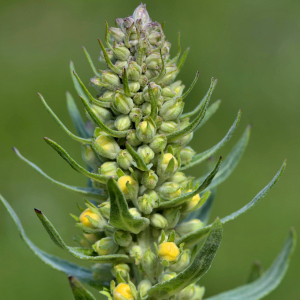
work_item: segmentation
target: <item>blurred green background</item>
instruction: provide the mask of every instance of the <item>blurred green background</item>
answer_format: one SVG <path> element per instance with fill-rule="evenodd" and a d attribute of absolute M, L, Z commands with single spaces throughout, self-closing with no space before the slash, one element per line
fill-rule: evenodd
<path fill-rule="evenodd" d="M 196 72 L 200 70 L 200 79 L 187 100 L 186 111 L 194 108 L 208 88 L 212 76 L 220 80 L 211 100 L 223 99 L 218 113 L 199 132 L 190 145 L 197 151 L 206 150 L 218 142 L 225 134 L 235 119 L 238 109 L 242 108 L 243 115 L 240 127 L 231 141 L 219 154 L 226 156 L 249 122 L 254 124 L 249 146 L 240 164 L 228 180 L 219 187 L 217 201 L 213 209 L 212 218 L 225 216 L 246 204 L 270 181 L 286 157 L 289 162 L 284 176 L 261 203 L 252 210 L 226 226 L 222 246 L 210 271 L 201 281 L 206 287 L 208 296 L 244 284 L 253 261 L 259 258 L 266 269 L 280 250 L 292 224 L 300 231 L 299 172 L 299 140 L 300 14 L 300 2 L 284 0 L 185 1 L 173 0 L 163 1 L 151 0 L 146 5 L 153 20 L 166 21 L 165 32 L 169 41 L 175 45 L 172 54 L 176 53 L 177 31 L 181 29 L 182 47 L 191 47 L 190 55 L 179 77 L 189 86 Z M 68 127 L 73 128 L 66 109 L 65 93 L 68 89 L 75 95 L 68 69 L 69 59 L 73 60 L 79 74 L 87 83 L 92 74 L 81 47 L 85 46 L 96 61 L 99 54 L 98 38 L 104 38 L 104 19 L 113 25 L 115 18 L 131 14 L 140 1 L 68 1 L 62 0 L 40 1 L 2 0 L 0 6 L 0 61 L 1 103 L 0 116 L 1 132 L 0 191 L 18 213 L 29 237 L 40 247 L 48 252 L 74 260 L 52 243 L 33 211 L 34 207 L 43 210 L 69 244 L 73 244 L 71 235 L 77 231 L 68 213 L 77 213 L 76 203 L 82 203 L 82 198 L 53 185 L 16 157 L 10 147 L 16 146 L 24 156 L 33 161 L 55 179 L 74 185 L 85 185 L 85 178 L 75 172 L 44 143 L 42 136 L 50 137 L 66 148 L 75 159 L 80 161 L 80 146 L 65 135 L 42 106 L 35 92 L 41 92 L 53 109 Z M 50 268 L 36 258 L 21 240 L 14 224 L 5 209 L 0 204 L 0 283 L 1 299 L 44 299 L 72 299 L 66 276 Z M 300 299 L 299 272 L 300 264 L 298 247 L 287 275 L 278 289 L 265 299 Z M 190 173 L 197 175 L 196 166 Z"/>

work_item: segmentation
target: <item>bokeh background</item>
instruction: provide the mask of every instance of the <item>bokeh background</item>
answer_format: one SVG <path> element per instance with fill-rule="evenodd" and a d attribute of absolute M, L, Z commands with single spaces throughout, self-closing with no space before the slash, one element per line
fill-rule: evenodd
<path fill-rule="evenodd" d="M 243 115 L 240 127 L 228 145 L 218 153 L 225 156 L 240 136 L 249 122 L 253 127 L 250 143 L 241 162 L 229 179 L 219 187 L 217 200 L 212 213 L 212 218 L 225 216 L 246 204 L 270 181 L 286 157 L 289 162 L 284 176 L 259 205 L 236 220 L 226 225 L 222 246 L 209 273 L 201 281 L 206 287 L 208 296 L 245 284 L 252 262 L 259 258 L 266 269 L 280 250 L 292 224 L 300 231 L 299 170 L 300 49 L 300 2 L 296 0 L 247 0 L 207 1 L 151 0 L 146 4 L 153 20 L 166 21 L 165 33 L 174 46 L 172 54 L 176 53 L 177 31 L 181 30 L 183 48 L 190 46 L 191 50 L 184 68 L 179 77 L 189 86 L 196 72 L 200 70 L 200 79 L 187 100 L 186 110 L 192 109 L 206 92 L 212 76 L 220 80 L 211 100 L 223 99 L 218 113 L 198 132 L 191 145 L 197 151 L 206 150 L 218 142 L 225 134 L 235 119 L 238 109 L 242 108 Z M 43 140 L 43 136 L 50 137 L 66 148 L 77 161 L 81 160 L 79 145 L 66 136 L 42 106 L 35 92 L 41 92 L 53 109 L 68 127 L 73 128 L 66 109 L 65 94 L 67 90 L 75 94 L 68 69 L 69 59 L 73 60 L 77 71 L 86 83 L 92 74 L 81 47 L 85 46 L 96 62 L 99 52 L 97 38 L 104 38 L 104 19 L 113 25 L 115 18 L 129 16 L 140 1 L 117 1 L 15 0 L 2 0 L 0 6 L 0 97 L 1 101 L 0 118 L 0 190 L 19 215 L 29 237 L 40 247 L 48 252 L 73 260 L 69 255 L 54 245 L 35 216 L 34 207 L 43 210 L 69 244 L 73 244 L 72 235 L 76 230 L 69 213 L 77 213 L 76 203 L 82 203 L 82 198 L 53 185 L 16 157 L 10 147 L 16 146 L 24 156 L 33 161 L 49 174 L 58 180 L 79 186 L 85 184 L 85 178 L 73 171 Z M 50 268 L 36 258 L 21 240 L 14 224 L 2 205 L 0 205 L 0 283 L 1 299 L 44 299 L 72 299 L 66 276 Z M 300 294 L 299 275 L 300 264 L 298 247 L 289 270 L 280 287 L 265 299 L 298 299 Z M 200 168 L 195 167 L 190 173 L 196 175 Z"/>

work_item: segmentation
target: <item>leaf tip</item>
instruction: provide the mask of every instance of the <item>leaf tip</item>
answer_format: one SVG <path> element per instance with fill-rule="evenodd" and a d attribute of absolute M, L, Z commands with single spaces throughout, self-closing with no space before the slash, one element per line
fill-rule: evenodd
<path fill-rule="evenodd" d="M 34 209 L 35 213 L 38 214 L 42 215 L 43 214 L 42 211 L 35 208 Z"/>
<path fill-rule="evenodd" d="M 12 149 L 18 156 L 19 152 L 16 147 L 12 147 Z"/>

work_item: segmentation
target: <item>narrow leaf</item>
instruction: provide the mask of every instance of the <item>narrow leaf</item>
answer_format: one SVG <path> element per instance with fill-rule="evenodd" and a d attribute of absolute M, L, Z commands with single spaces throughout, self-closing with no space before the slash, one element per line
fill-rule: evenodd
<path fill-rule="evenodd" d="M 282 174 L 286 166 L 286 162 L 285 160 L 282 166 L 275 176 L 268 185 L 257 194 L 252 200 L 252 201 L 247 204 L 239 210 L 221 219 L 221 224 L 225 224 L 230 221 L 233 220 L 247 211 L 256 205 L 266 194 L 275 184 L 278 181 Z M 191 247 L 201 241 L 201 240 L 209 231 L 212 225 L 209 225 L 204 227 L 183 236 L 175 242 L 178 245 L 182 244 L 180 243 L 185 243 L 185 247 Z"/>
<path fill-rule="evenodd" d="M 78 95 L 83 97 L 84 99 L 89 100 L 86 97 L 86 96 L 81 86 L 78 82 L 74 77 L 73 73 L 75 72 L 75 68 L 73 63 L 71 60 L 70 65 L 70 71 L 73 83 L 74 83 L 75 90 L 77 91 Z"/>
<path fill-rule="evenodd" d="M 184 52 L 177 65 L 177 66 L 179 72 L 182 68 L 184 64 L 190 49 L 189 46 Z"/>
<path fill-rule="evenodd" d="M 271 267 L 259 278 L 252 282 L 246 285 L 237 288 L 206 299 L 207 300 L 234 300 L 238 299 L 249 300 L 258 300 L 263 298 L 275 289 L 279 285 L 283 278 L 287 270 L 293 253 L 296 245 L 296 232 L 292 229 L 283 247 L 281 252 L 273 263 Z"/>
<path fill-rule="evenodd" d="M 105 201 L 106 201 L 108 196 L 106 195 L 105 194 L 103 190 L 95 188 L 89 187 L 78 187 L 65 184 L 55 180 L 49 176 L 37 166 L 33 163 L 21 155 L 19 151 L 15 148 L 13 148 L 14 151 L 20 159 L 27 163 L 30 166 L 43 176 L 55 184 L 69 190 L 86 197 L 95 199 L 96 200 L 100 202 Z"/>
<path fill-rule="evenodd" d="M 0 195 L 0 199 L 6 208 L 15 223 L 22 238 L 27 245 L 37 257 L 38 257 L 45 263 L 54 269 L 62 272 L 68 275 L 74 276 L 83 282 L 94 287 L 99 288 L 108 287 L 109 283 L 98 279 L 94 277 L 94 275 L 91 270 L 77 265 L 73 263 L 55 256 L 49 254 L 41 250 L 31 242 L 31 241 L 27 236 L 18 217 L 15 212 L 6 200 Z"/>
<path fill-rule="evenodd" d="M 180 170 L 185 170 L 198 164 L 209 158 L 211 156 L 224 146 L 231 138 L 234 132 L 238 126 L 240 121 L 241 115 L 241 110 L 240 110 L 235 121 L 223 139 L 217 144 L 204 152 L 197 154 L 193 156 L 191 162 L 184 166 L 180 167 Z"/>
<path fill-rule="evenodd" d="M 210 230 L 207 238 L 203 245 L 195 256 L 193 261 L 188 268 L 181 272 L 175 277 L 165 282 L 157 284 L 148 290 L 148 296 L 152 296 L 156 299 L 167 299 L 176 294 L 189 285 L 197 282 L 200 278 L 206 274 L 210 267 L 222 240 L 222 225 L 218 218 L 213 224 Z"/>
<path fill-rule="evenodd" d="M 100 72 L 99 74 L 89 54 L 85 48 L 86 47 L 82 47 L 83 50 L 90 65 L 94 73 L 97 77 L 101 77 Z"/>
<path fill-rule="evenodd" d="M 127 141 L 126 143 L 126 148 L 131 155 L 134 160 L 136 164 L 136 166 L 139 170 L 143 171 L 147 171 L 149 170 L 146 164 L 143 159 L 132 147 Z"/>
<path fill-rule="evenodd" d="M 60 247 L 66 250 L 75 257 L 82 260 L 95 262 L 108 263 L 113 263 L 122 261 L 123 262 L 127 262 L 131 260 L 127 255 L 121 254 L 106 255 L 98 256 L 94 256 L 93 250 L 84 248 L 67 246 L 52 224 L 43 213 L 39 210 L 35 209 L 35 212 L 52 240 L 52 241 Z"/>
<path fill-rule="evenodd" d="M 59 145 L 55 142 L 51 140 L 48 138 L 44 138 L 44 139 L 48 145 L 49 144 L 72 168 L 81 174 L 87 176 L 87 177 L 95 180 L 102 183 L 106 183 L 108 176 L 106 176 L 94 173 L 89 172 L 72 159 L 68 153 Z"/>
<path fill-rule="evenodd" d="M 122 192 L 113 178 L 109 178 L 107 182 L 107 186 L 110 198 L 111 207 L 110 212 L 110 216 L 109 223 L 113 226 L 122 230 L 131 232 L 132 233 L 137 234 L 149 226 L 149 219 L 142 217 L 136 217 L 132 215 L 129 211 L 127 202 Z"/>
<path fill-rule="evenodd" d="M 74 300 L 96 300 L 96 298 L 83 286 L 79 280 L 72 276 L 69 276 L 68 279 L 69 279 L 69 283 L 71 287 L 74 298 Z"/>

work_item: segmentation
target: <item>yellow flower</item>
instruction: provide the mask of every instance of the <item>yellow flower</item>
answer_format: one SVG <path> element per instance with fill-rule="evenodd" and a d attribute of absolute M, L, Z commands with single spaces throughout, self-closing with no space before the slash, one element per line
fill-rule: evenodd
<path fill-rule="evenodd" d="M 118 295 L 121 295 L 127 299 L 130 300 L 134 300 L 134 298 L 130 289 L 130 287 L 129 285 L 124 283 L 120 283 L 114 290 L 113 294 L 115 299 L 116 300 L 121 300 L 121 297 Z"/>
<path fill-rule="evenodd" d="M 114 145 L 109 137 L 102 135 L 97 138 L 96 143 L 97 143 L 106 151 L 114 151 Z"/>
<path fill-rule="evenodd" d="M 162 164 L 162 165 L 166 165 L 166 168 L 168 164 L 171 159 L 174 158 L 175 162 L 175 168 L 179 167 L 178 166 L 178 163 L 175 157 L 170 153 L 167 153 L 163 155 Z"/>
<path fill-rule="evenodd" d="M 141 131 L 141 132 L 145 134 L 147 129 L 147 126 L 148 122 L 146 121 L 144 121 L 139 124 Z"/>
<path fill-rule="evenodd" d="M 81 223 L 86 226 L 90 228 L 94 228 L 94 227 L 87 217 L 88 216 L 90 216 L 93 220 L 98 221 L 100 221 L 100 217 L 95 213 L 90 210 L 91 209 L 85 209 L 81 214 L 79 218 L 80 223 Z"/>
<path fill-rule="evenodd" d="M 180 253 L 179 249 L 174 242 L 165 242 L 161 244 L 160 243 L 158 253 L 160 258 L 164 259 L 170 262 L 175 261 L 178 257 Z"/>
<path fill-rule="evenodd" d="M 191 200 L 187 203 L 187 205 L 186 209 L 188 210 L 192 208 L 198 204 L 200 200 L 200 195 L 198 194 L 194 196 L 193 196 Z M 188 192 L 192 192 L 192 189 L 191 189 L 189 190 L 188 191 Z"/>
<path fill-rule="evenodd" d="M 137 184 L 136 181 L 130 176 L 126 175 L 124 176 L 123 176 L 119 178 L 117 183 L 119 187 L 124 194 L 125 195 L 129 193 L 128 188 L 127 190 L 126 183 L 129 182 L 134 188 Z"/>

